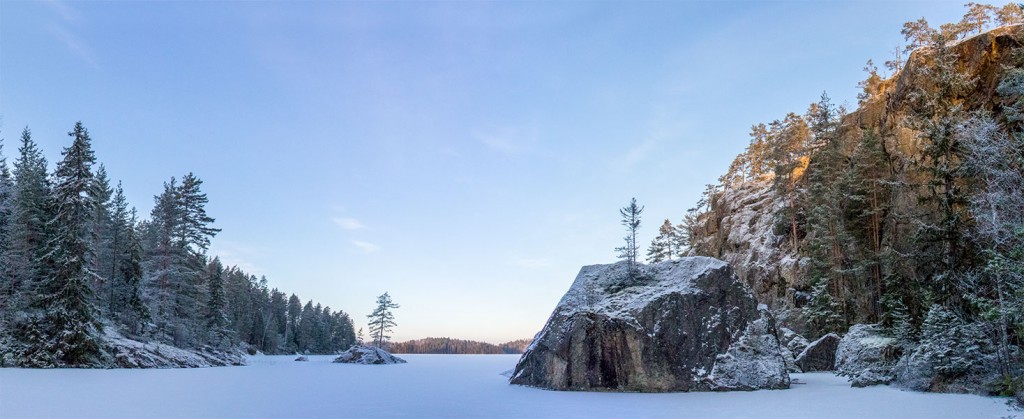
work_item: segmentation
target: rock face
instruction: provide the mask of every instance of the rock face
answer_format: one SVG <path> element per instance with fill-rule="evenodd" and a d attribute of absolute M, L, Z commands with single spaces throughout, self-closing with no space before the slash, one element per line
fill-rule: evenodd
<path fill-rule="evenodd" d="M 356 345 L 342 353 L 338 357 L 334 359 L 333 363 L 346 363 L 374 365 L 387 364 L 400 364 L 408 362 L 403 359 L 396 357 L 384 350 L 373 346 L 366 346 Z"/>
<path fill-rule="evenodd" d="M 707 257 L 692 257 L 646 266 L 640 279 L 626 280 L 626 263 L 585 266 L 520 360 L 511 378 L 510 383 L 559 390 L 635 391 L 650 392 L 775 389 L 789 387 L 789 379 L 776 336 L 775 323 L 765 307 L 758 307 L 748 287 L 740 281 L 725 262 Z"/>
<path fill-rule="evenodd" d="M 853 387 L 862 387 L 881 384 L 888 384 L 893 378 L 892 369 L 899 357 L 899 348 L 895 339 L 884 335 L 881 326 L 876 324 L 859 324 L 851 327 L 847 333 L 840 341 L 836 351 L 835 368 L 838 374 L 849 378 Z"/>
<path fill-rule="evenodd" d="M 801 353 L 810 344 L 805 338 L 792 330 L 784 327 L 780 327 L 778 336 L 782 351 L 783 356 L 786 362 L 787 370 L 791 373 L 799 373 L 803 372 L 795 363 L 796 355 Z"/>
<path fill-rule="evenodd" d="M 834 333 L 830 333 L 811 343 L 798 355 L 795 361 L 796 365 L 804 372 L 823 371 L 831 371 L 835 369 L 836 351 L 841 340 L 839 336 Z"/>

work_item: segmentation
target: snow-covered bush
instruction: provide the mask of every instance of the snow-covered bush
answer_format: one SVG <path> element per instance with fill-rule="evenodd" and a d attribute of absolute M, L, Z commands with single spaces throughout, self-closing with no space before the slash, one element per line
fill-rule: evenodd
<path fill-rule="evenodd" d="M 983 323 L 977 322 L 968 323 L 955 313 L 939 305 L 933 305 L 926 316 L 922 326 L 920 343 L 914 350 L 900 360 L 895 369 L 895 383 L 908 389 L 942 392 L 984 392 L 994 384 L 999 375 L 996 369 L 995 351 L 990 340 L 985 332 Z"/>

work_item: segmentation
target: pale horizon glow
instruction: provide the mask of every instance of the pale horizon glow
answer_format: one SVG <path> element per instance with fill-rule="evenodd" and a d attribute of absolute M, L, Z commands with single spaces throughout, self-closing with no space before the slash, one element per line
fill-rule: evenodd
<path fill-rule="evenodd" d="M 146 217 L 163 182 L 192 171 L 202 179 L 219 229 L 209 253 L 256 276 L 266 276 L 271 287 L 350 313 L 359 330 L 378 295 L 389 292 L 399 307 L 393 340 L 446 337 L 499 343 L 534 336 L 583 265 L 613 262 L 623 234 L 617 211 L 634 197 L 645 207 L 640 240 L 644 250 L 666 217 L 676 223 L 746 145 L 750 126 L 804 111 L 826 90 L 835 103 L 854 107 L 865 61 L 884 62 L 901 42 L 901 23 L 925 16 L 933 26 L 961 18 L 962 2 L 911 1 L 757 2 L 238 2 L 0 1 L 0 130 L 4 156 L 11 162 L 22 129 L 28 126 L 52 165 L 69 141 L 67 133 L 79 119 L 91 132 L 97 157 L 115 183 L 120 179 L 131 202 Z"/>

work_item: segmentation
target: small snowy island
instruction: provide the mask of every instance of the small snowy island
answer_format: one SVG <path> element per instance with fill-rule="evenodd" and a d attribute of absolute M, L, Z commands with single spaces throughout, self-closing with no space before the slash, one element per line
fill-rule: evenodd
<path fill-rule="evenodd" d="M 338 357 L 333 360 L 334 363 L 344 363 L 370 365 L 399 364 L 408 363 L 404 359 L 397 357 L 379 347 L 363 345 L 356 345 L 341 353 Z"/>

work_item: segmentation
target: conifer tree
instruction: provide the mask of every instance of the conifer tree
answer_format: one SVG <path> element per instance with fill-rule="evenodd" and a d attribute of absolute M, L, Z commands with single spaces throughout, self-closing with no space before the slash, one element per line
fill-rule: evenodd
<path fill-rule="evenodd" d="M 920 241 L 919 270 L 931 283 L 931 290 L 939 300 L 957 299 L 953 286 L 958 268 L 970 265 L 970 241 L 963 237 L 968 220 L 966 193 L 963 189 L 963 180 L 968 176 L 963 165 L 964 148 L 956 128 L 966 119 L 961 99 L 977 81 L 957 70 L 957 53 L 949 48 L 944 37 L 940 34 L 933 42 L 933 63 L 919 66 L 919 77 L 926 81 L 908 95 L 912 106 L 909 124 L 917 130 L 922 144 L 921 157 L 915 164 L 925 179 L 923 205 L 931 213 L 924 217 L 917 232 Z"/>
<path fill-rule="evenodd" d="M 392 310 L 401 307 L 394 303 L 389 294 L 386 292 L 377 298 L 377 306 L 373 312 L 366 317 L 369 319 L 369 331 L 374 340 L 374 345 L 379 348 L 383 348 L 390 338 L 389 334 L 394 326 L 396 326 Z"/>
<path fill-rule="evenodd" d="M 619 253 L 619 258 L 627 261 L 627 280 L 633 280 L 637 278 L 639 274 L 639 269 L 637 262 L 638 247 L 636 238 L 641 221 L 640 217 L 644 208 L 643 206 L 638 206 L 635 198 L 632 198 L 630 204 L 620 209 L 621 220 L 621 224 L 626 227 L 627 233 L 624 239 L 625 245 L 616 249 Z"/>
<path fill-rule="evenodd" d="M 53 198 L 55 206 L 55 216 L 53 220 L 55 235 L 51 241 L 49 257 L 53 262 L 54 275 L 40 278 L 40 294 L 34 304 L 44 311 L 43 326 L 45 342 L 35 342 L 31 351 L 50 351 L 56 365 L 100 365 L 105 355 L 98 337 L 102 330 L 96 308 L 93 304 L 93 291 L 90 284 L 95 275 L 86 262 L 90 256 L 91 232 L 89 228 L 97 203 L 92 167 L 95 161 L 88 132 L 79 121 L 69 135 L 73 137 L 73 143 L 63 151 L 64 158 L 57 166 L 54 176 Z"/>
<path fill-rule="evenodd" d="M 113 277 L 110 272 L 115 271 L 113 241 L 114 229 L 112 217 L 113 194 L 104 164 L 99 164 L 94 177 L 94 187 L 96 204 L 90 225 L 92 240 L 89 246 L 93 251 L 92 257 L 89 262 L 90 269 L 96 274 L 93 279 L 93 287 L 97 295 L 97 301 L 101 309 L 109 310 L 112 303 L 110 299 L 111 293 L 106 291 L 113 289 Z"/>
<path fill-rule="evenodd" d="M 13 163 L 14 187 L 9 252 L 11 263 L 9 267 L 11 276 L 9 286 L 12 299 L 8 306 L 23 310 L 28 302 L 26 296 L 34 288 L 36 279 L 48 275 L 50 271 L 44 260 L 50 238 L 47 225 L 52 218 L 50 185 L 47 174 L 47 162 L 41 151 L 32 139 L 30 130 L 26 127 L 22 133 L 18 159 Z"/>
<path fill-rule="evenodd" d="M 678 240 L 676 237 L 676 229 L 668 219 L 665 219 L 662 225 L 659 229 L 659 235 L 653 239 L 648 249 L 647 256 L 649 263 L 655 263 L 667 260 L 672 260 L 673 256 L 678 253 L 677 246 Z"/>
<path fill-rule="evenodd" d="M 218 348 L 227 342 L 227 319 L 225 311 L 226 302 L 224 292 L 223 266 L 219 258 L 215 257 L 207 266 L 207 275 L 208 299 L 206 305 L 206 327 L 208 335 L 208 343 Z"/>
<path fill-rule="evenodd" d="M 118 303 L 124 304 L 124 309 L 120 311 L 122 321 L 128 327 L 128 331 L 137 335 L 145 331 L 143 325 L 151 320 L 150 310 L 143 300 L 142 294 L 143 276 L 143 250 L 138 231 L 138 225 L 136 208 L 132 208 L 129 213 L 128 222 L 121 225 L 121 233 L 123 237 L 124 246 L 119 249 L 117 257 L 119 261 L 117 265 L 119 281 Z"/>
<path fill-rule="evenodd" d="M 13 269 L 14 259 L 12 252 L 12 237 L 11 232 L 13 228 L 13 196 L 15 186 L 3 152 L 3 142 L 0 138 L 0 323 L 6 317 L 14 312 L 13 307 L 8 306 L 13 298 L 14 290 L 12 286 L 14 273 Z"/>

